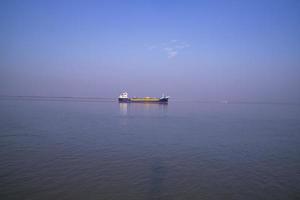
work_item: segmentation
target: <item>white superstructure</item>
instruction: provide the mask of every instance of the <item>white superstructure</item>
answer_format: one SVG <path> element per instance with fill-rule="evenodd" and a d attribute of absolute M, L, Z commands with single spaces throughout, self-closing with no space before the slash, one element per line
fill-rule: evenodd
<path fill-rule="evenodd" d="M 120 94 L 119 98 L 123 99 L 128 98 L 128 93 L 126 92 L 124 92 Z"/>

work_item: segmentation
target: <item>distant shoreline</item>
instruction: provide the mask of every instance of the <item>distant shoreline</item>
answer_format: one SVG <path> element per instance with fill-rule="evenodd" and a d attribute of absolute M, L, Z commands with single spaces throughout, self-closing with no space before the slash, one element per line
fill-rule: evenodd
<path fill-rule="evenodd" d="M 116 98 L 108 97 L 93 97 L 89 96 L 85 97 L 79 96 L 55 96 L 35 95 L 0 95 L 0 100 L 18 100 L 39 101 L 67 101 L 88 102 L 114 102 L 118 100 Z M 172 98 L 171 102 L 179 102 L 186 103 L 184 102 L 204 103 L 225 104 L 262 104 L 283 105 L 300 105 L 300 103 L 292 102 L 286 102 L 264 101 L 240 101 L 218 100 L 206 100 L 192 99 L 188 99 Z"/>

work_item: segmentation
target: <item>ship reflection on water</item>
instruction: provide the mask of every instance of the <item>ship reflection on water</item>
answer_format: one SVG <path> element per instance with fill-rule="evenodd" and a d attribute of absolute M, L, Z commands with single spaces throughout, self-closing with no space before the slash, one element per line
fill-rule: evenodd
<path fill-rule="evenodd" d="M 120 113 L 122 115 L 127 115 L 128 111 L 128 103 L 119 103 Z"/>
<path fill-rule="evenodd" d="M 135 114 L 145 114 L 150 113 L 148 114 L 155 113 L 166 114 L 168 110 L 168 104 L 166 103 L 119 103 L 119 107 L 120 113 L 122 116 L 126 116 L 134 113 Z"/>

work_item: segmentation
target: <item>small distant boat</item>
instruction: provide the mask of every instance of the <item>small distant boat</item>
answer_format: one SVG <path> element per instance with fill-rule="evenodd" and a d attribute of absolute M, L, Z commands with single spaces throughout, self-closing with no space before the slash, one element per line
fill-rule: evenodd
<path fill-rule="evenodd" d="M 123 94 L 122 92 L 118 98 L 118 100 L 121 104 L 123 102 L 129 103 L 133 102 L 131 103 L 168 103 L 169 96 L 164 96 L 163 94 L 161 98 L 149 97 L 138 98 L 138 97 L 129 98 L 127 92 L 123 92 Z"/>

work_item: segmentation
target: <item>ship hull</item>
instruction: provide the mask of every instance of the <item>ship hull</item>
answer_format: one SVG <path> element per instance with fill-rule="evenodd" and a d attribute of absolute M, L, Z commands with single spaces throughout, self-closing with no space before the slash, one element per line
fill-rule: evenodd
<path fill-rule="evenodd" d="M 168 98 L 118 98 L 118 101 L 121 103 L 168 103 Z"/>

